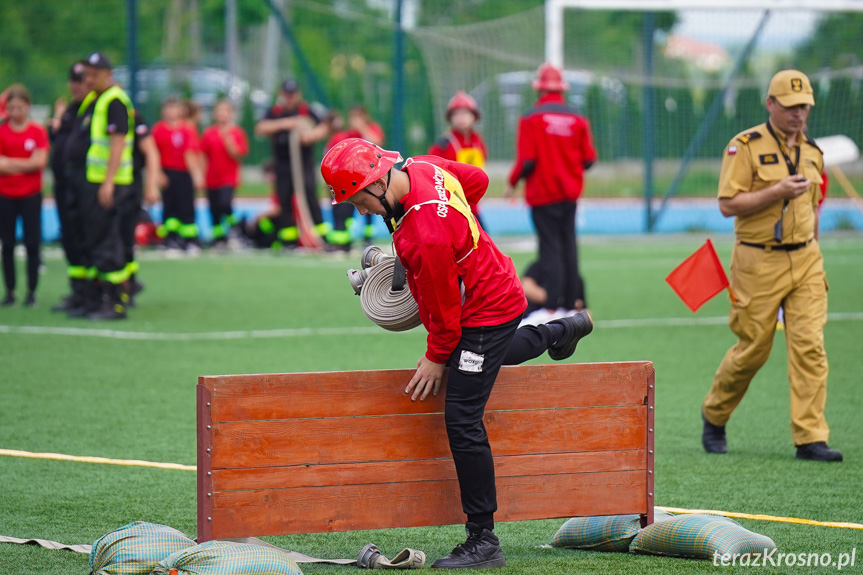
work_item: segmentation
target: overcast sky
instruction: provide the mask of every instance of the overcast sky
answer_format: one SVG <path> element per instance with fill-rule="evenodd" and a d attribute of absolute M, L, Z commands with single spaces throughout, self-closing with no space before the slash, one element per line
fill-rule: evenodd
<path fill-rule="evenodd" d="M 763 14 L 762 10 L 734 11 L 698 10 L 679 11 L 680 21 L 672 32 L 679 34 L 717 43 L 727 47 L 745 43 L 755 30 Z M 809 11 L 773 11 L 757 46 L 764 48 L 780 48 L 794 45 L 805 39 L 813 30 L 819 13 Z"/>

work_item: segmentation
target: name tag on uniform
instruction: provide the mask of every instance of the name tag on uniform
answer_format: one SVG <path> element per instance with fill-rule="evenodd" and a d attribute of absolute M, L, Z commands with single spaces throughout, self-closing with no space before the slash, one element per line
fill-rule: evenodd
<path fill-rule="evenodd" d="M 478 373 L 482 372 L 482 368 L 484 361 L 484 355 L 476 354 L 467 350 L 463 350 L 460 357 L 458 369 L 461 371 Z"/>
<path fill-rule="evenodd" d="M 763 154 L 759 156 L 759 160 L 762 165 L 777 164 L 779 163 L 778 156 L 777 154 Z"/>

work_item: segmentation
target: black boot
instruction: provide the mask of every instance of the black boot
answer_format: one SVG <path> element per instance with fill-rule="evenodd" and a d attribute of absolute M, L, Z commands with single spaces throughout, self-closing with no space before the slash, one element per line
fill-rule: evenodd
<path fill-rule="evenodd" d="M 70 295 L 64 297 L 60 303 L 52 307 L 51 312 L 67 312 L 71 309 L 75 308 L 79 308 L 83 306 L 85 297 L 86 279 L 70 278 L 70 285 L 71 291 Z"/>
<path fill-rule="evenodd" d="M 725 430 L 725 426 L 717 426 L 709 422 L 704 415 L 702 410 L 701 414 L 703 422 L 702 444 L 706 452 L 711 453 L 723 454 L 727 452 L 727 447 Z"/>
<path fill-rule="evenodd" d="M 80 280 L 79 288 L 81 292 L 81 296 L 76 302 L 77 306 L 69 308 L 66 312 L 68 317 L 73 318 L 81 318 L 86 317 L 88 313 L 96 311 L 101 305 L 103 295 L 100 280 Z"/>
<path fill-rule="evenodd" d="M 87 318 L 93 320 L 106 320 L 127 319 L 125 299 L 122 285 L 114 284 L 108 282 L 104 282 L 102 303 L 98 309 L 87 314 Z"/>
<path fill-rule="evenodd" d="M 574 353 L 578 341 L 592 332 L 593 324 L 589 315 L 586 311 L 582 311 L 569 316 L 547 322 L 550 324 L 558 324 L 563 326 L 564 330 L 563 336 L 559 338 L 557 342 L 550 346 L 548 352 L 551 359 L 558 361 L 568 358 Z"/>
<path fill-rule="evenodd" d="M 506 561 L 497 537 L 492 530 L 481 528 L 477 525 L 472 523 L 467 523 L 466 529 L 467 533 L 467 542 L 457 545 L 450 554 L 435 561 L 432 566 L 433 568 L 456 569 L 483 568 L 494 568 L 506 566 Z"/>
<path fill-rule="evenodd" d="M 796 446 L 796 459 L 819 461 L 834 461 L 839 462 L 843 461 L 843 454 L 838 450 L 829 448 L 826 442 L 813 442 Z"/>

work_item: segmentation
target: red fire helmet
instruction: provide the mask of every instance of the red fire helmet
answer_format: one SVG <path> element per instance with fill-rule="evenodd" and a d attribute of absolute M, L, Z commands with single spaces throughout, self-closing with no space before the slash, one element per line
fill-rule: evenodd
<path fill-rule="evenodd" d="M 458 91 L 449 101 L 446 111 L 446 117 L 448 122 L 452 114 L 455 110 L 463 108 L 471 111 L 474 115 L 476 120 L 479 121 L 481 116 L 480 111 L 475 99 L 469 94 L 463 91 Z"/>
<path fill-rule="evenodd" d="M 393 151 L 387 151 L 368 141 L 358 138 L 348 138 L 338 143 L 330 149 L 323 159 L 321 167 L 321 173 L 332 195 L 334 204 L 338 204 L 347 199 L 379 179 L 388 172 L 391 167 L 402 160 L 400 153 Z"/>
<path fill-rule="evenodd" d="M 532 83 L 533 89 L 537 91 L 560 92 L 565 91 L 569 89 L 569 84 L 563 78 L 561 70 L 550 63 L 546 62 L 539 67 L 535 78 Z"/>

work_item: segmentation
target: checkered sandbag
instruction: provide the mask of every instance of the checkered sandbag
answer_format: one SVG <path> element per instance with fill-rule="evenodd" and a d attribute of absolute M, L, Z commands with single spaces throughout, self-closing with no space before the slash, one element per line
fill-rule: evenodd
<path fill-rule="evenodd" d="M 210 541 L 177 552 L 161 560 L 153 571 L 153 575 L 303 575 L 296 562 L 284 552 L 266 546 L 218 541 Z"/>
<path fill-rule="evenodd" d="M 568 520 L 562 525 L 554 536 L 551 543 L 552 547 L 581 549 L 597 551 L 616 552 L 627 552 L 633 539 L 640 530 L 640 515 L 618 515 L 615 516 L 577 517 Z M 659 509 L 654 511 L 654 521 L 663 521 L 673 516 Z"/>
<path fill-rule="evenodd" d="M 643 529 L 633 540 L 630 546 L 630 552 L 712 560 L 716 554 L 757 554 L 768 553 L 775 548 L 775 543 L 769 537 L 749 531 L 733 520 L 725 517 L 710 515 L 680 515 L 666 521 L 653 524 Z"/>
<path fill-rule="evenodd" d="M 196 545 L 193 541 L 176 529 L 163 525 L 144 522 L 134 522 L 102 536 L 93 544 L 90 554 L 90 563 L 91 575 L 142 575 L 151 573 L 159 561 L 175 552 Z"/>

